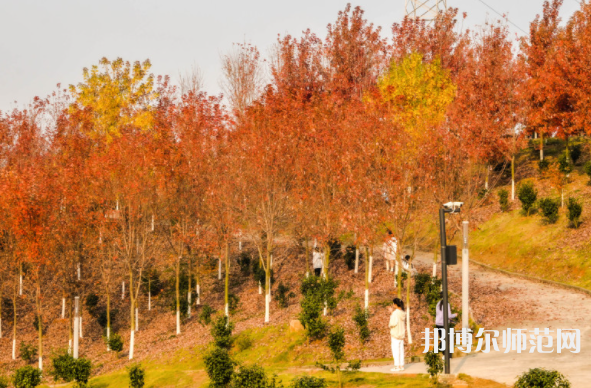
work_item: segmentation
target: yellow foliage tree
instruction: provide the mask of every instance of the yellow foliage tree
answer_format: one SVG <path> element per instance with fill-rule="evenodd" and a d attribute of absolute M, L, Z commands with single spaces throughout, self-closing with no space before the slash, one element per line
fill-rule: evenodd
<path fill-rule="evenodd" d="M 382 98 L 389 106 L 394 122 L 402 128 L 412 137 L 413 141 L 420 141 L 421 137 L 427 134 L 427 130 L 442 122 L 445 118 L 447 108 L 454 98 L 456 89 L 447 71 L 442 68 L 439 58 L 429 63 L 424 63 L 422 54 L 413 53 L 398 61 L 392 61 L 388 71 L 378 80 L 378 86 Z"/>
<path fill-rule="evenodd" d="M 91 69 L 83 68 L 84 81 L 76 86 L 70 84 L 70 91 L 76 101 L 69 107 L 72 114 L 80 113 L 90 120 L 89 136 L 109 142 L 115 137 L 121 136 L 121 130 L 127 126 L 133 126 L 142 130 L 150 130 L 153 125 L 153 106 L 158 94 L 153 90 L 154 84 L 154 75 L 147 73 L 151 67 L 150 61 L 146 60 L 141 64 L 138 60 L 132 64 L 119 58 L 113 61 L 103 57 L 97 65 L 93 65 Z"/>

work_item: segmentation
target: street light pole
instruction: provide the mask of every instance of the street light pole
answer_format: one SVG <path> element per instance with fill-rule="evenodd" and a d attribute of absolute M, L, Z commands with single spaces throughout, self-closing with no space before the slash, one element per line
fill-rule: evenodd
<path fill-rule="evenodd" d="M 444 331 L 443 338 L 445 339 L 444 362 L 444 374 L 450 374 L 450 359 L 449 350 L 450 346 L 448 312 L 448 295 L 447 272 L 446 242 L 445 221 L 445 209 L 441 207 L 439 211 L 441 250 L 442 274 L 442 280 L 443 296 L 442 305 L 444 325 Z"/>

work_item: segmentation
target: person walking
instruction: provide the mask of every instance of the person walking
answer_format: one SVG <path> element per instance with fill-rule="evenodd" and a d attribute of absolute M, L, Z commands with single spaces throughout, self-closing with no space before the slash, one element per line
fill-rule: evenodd
<path fill-rule="evenodd" d="M 436 329 L 439 329 L 439 336 L 440 340 L 443 338 L 447 339 L 449 333 L 445 334 L 445 337 L 442 336 L 445 331 L 444 326 L 443 296 L 443 292 L 441 292 L 440 295 L 441 300 L 437 303 L 436 308 L 436 317 L 435 321 Z M 454 326 L 453 319 L 457 317 L 457 314 L 452 314 L 451 309 L 449 302 L 448 303 L 448 319 L 450 328 Z M 453 356 L 450 352 L 450 358 Z"/>
<path fill-rule="evenodd" d="M 316 276 L 321 276 L 322 271 L 324 264 L 323 258 L 323 254 L 322 253 L 318 247 L 314 247 L 312 258 L 314 272 Z"/>
<path fill-rule="evenodd" d="M 383 246 L 384 258 L 386 262 L 386 270 L 394 273 L 396 265 L 397 245 L 397 241 L 393 234 L 391 230 L 388 230 L 388 239 L 384 242 Z"/>
<path fill-rule="evenodd" d="M 394 363 L 394 368 L 391 369 L 392 372 L 404 371 L 404 348 L 405 326 L 405 319 L 406 315 L 403 301 L 399 298 L 395 298 L 393 301 L 393 307 L 389 322 L 389 326 L 391 338 Z"/>

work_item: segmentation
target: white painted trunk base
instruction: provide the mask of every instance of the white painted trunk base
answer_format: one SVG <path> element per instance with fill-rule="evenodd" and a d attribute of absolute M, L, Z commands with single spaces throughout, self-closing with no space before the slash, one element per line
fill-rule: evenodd
<path fill-rule="evenodd" d="M 220 257 L 218 267 L 218 280 L 222 280 L 222 262 Z"/>
<path fill-rule="evenodd" d="M 64 319 L 65 319 L 66 300 L 65 298 L 62 298 L 62 305 L 61 318 Z"/>
<path fill-rule="evenodd" d="M 406 328 L 408 340 L 408 344 L 412 344 L 412 336 L 410 326 L 410 308 L 411 307 L 407 306 L 406 317 Z"/>
<path fill-rule="evenodd" d="M 374 256 L 370 255 L 369 260 L 369 283 L 372 283 L 372 277 L 373 261 L 373 257 Z"/>
<path fill-rule="evenodd" d="M 435 263 L 433 263 L 433 266 L 432 277 L 436 277 L 437 273 L 437 264 Z"/>
<path fill-rule="evenodd" d="M 225 306 L 224 310 L 225 312 L 225 316 L 228 317 L 229 317 L 229 304 L 226 303 Z"/>
<path fill-rule="evenodd" d="M 270 303 L 271 297 L 268 293 L 265 298 L 265 318 L 264 322 L 266 323 L 270 322 Z"/>
<path fill-rule="evenodd" d="M 191 318 L 191 303 L 192 305 L 191 296 L 191 292 L 189 291 L 187 295 L 188 299 L 188 318 Z"/>
<path fill-rule="evenodd" d="M 369 306 L 369 289 L 366 289 L 365 292 L 365 309 L 367 310 Z"/>
<path fill-rule="evenodd" d="M 16 339 L 13 339 L 12 355 L 12 359 L 15 360 L 16 358 Z"/>
<path fill-rule="evenodd" d="M 82 316 L 81 316 L 77 319 L 79 319 L 79 337 L 82 338 L 83 338 L 82 323 Z"/>
<path fill-rule="evenodd" d="M 139 329 L 139 308 L 136 308 L 135 311 L 135 331 L 138 331 Z"/>
<path fill-rule="evenodd" d="M 19 276 L 19 295 L 22 296 L 23 292 L 23 278 L 21 273 Z"/>
<path fill-rule="evenodd" d="M 110 336 L 110 327 L 107 327 L 106 331 L 107 345 L 107 351 L 111 351 L 109 344 Z"/>
<path fill-rule="evenodd" d="M 200 305 L 200 286 L 201 285 L 197 284 L 196 289 L 197 299 L 196 304 L 199 305 Z"/>
<path fill-rule="evenodd" d="M 124 300 L 125 296 L 125 282 L 122 282 L 122 294 L 121 299 Z"/>
<path fill-rule="evenodd" d="M 151 311 L 151 295 L 152 294 L 148 293 L 148 310 Z"/>
<path fill-rule="evenodd" d="M 262 286 L 260 280 L 259 283 L 259 295 L 262 295 Z"/>
<path fill-rule="evenodd" d="M 359 269 L 359 251 L 358 247 L 356 247 L 355 258 L 355 268 L 354 273 L 357 274 Z"/>
<path fill-rule="evenodd" d="M 326 316 L 327 314 L 327 303 L 325 300 L 324 304 L 323 315 Z"/>
<path fill-rule="evenodd" d="M 40 355 L 38 362 L 38 366 L 40 370 L 43 370 L 43 365 L 42 358 Z"/>
<path fill-rule="evenodd" d="M 73 341 L 73 358 L 78 359 L 79 343 L 79 335 L 80 331 L 79 326 L 79 321 L 75 316 L 74 320 Z"/>
<path fill-rule="evenodd" d="M 129 358 L 130 360 L 133 359 L 134 347 L 134 336 L 135 332 L 132 330 L 130 334 L 130 343 Z"/>
<path fill-rule="evenodd" d="M 68 344 L 68 354 L 71 355 L 72 353 L 72 341 L 73 340 L 69 339 Z"/>
<path fill-rule="evenodd" d="M 180 318 L 180 310 L 177 310 L 176 315 L 176 333 L 177 335 L 181 333 Z"/>
<path fill-rule="evenodd" d="M 80 281 L 81 279 L 81 272 L 80 263 L 77 263 L 77 280 Z"/>

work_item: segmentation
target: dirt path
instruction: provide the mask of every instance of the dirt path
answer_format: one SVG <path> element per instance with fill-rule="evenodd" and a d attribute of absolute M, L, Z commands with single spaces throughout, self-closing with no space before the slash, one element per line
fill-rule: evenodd
<path fill-rule="evenodd" d="M 542 332 L 546 327 L 555 332 L 558 329 L 581 329 L 581 346 L 580 353 L 576 354 L 563 350 L 561 354 L 554 352 L 548 354 L 530 353 L 529 342 L 526 350 L 519 354 L 515 350 L 505 354 L 502 345 L 502 338 L 499 339 L 499 352 L 481 353 L 451 360 L 451 374 L 464 373 L 473 376 L 492 380 L 511 385 L 516 381 L 516 377 L 531 368 L 539 367 L 556 370 L 564 374 L 569 380 L 574 388 L 585 388 L 590 386 L 591 372 L 591 296 L 567 289 L 507 275 L 486 269 L 474 264 L 470 264 L 470 281 L 489 286 L 490 288 L 513 289 L 518 300 L 532 306 L 532 320 L 513 322 L 509 326 L 496 328 L 488 327 L 484 329 L 502 330 L 509 327 L 532 330 L 538 327 Z M 425 363 L 408 364 L 405 373 L 426 373 Z M 364 371 L 391 373 L 391 365 L 385 366 L 363 368 Z M 416 260 L 421 263 L 432 263 L 432 255 L 422 253 Z M 451 273 L 458 273 L 462 270 L 459 262 L 457 266 L 449 267 Z M 554 346 L 556 346 L 556 334 L 554 333 Z"/>

